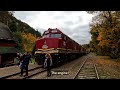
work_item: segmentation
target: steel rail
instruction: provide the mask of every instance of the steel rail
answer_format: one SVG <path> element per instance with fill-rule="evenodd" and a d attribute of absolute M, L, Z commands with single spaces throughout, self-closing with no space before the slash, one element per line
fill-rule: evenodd
<path fill-rule="evenodd" d="M 5 76 L 0 77 L 0 79 L 5 79 L 10 77 L 15 76 L 21 73 L 22 72 L 19 72 Z M 41 66 L 42 67 L 37 67 L 27 70 L 30 71 L 35 70 L 43 67 Z M 25 71 L 24 70 L 24 72 L 25 72 Z"/>
<path fill-rule="evenodd" d="M 82 64 L 77 72 L 73 78 L 74 79 L 76 79 L 82 68 L 87 60 L 87 57 L 84 62 Z"/>
<path fill-rule="evenodd" d="M 100 78 L 98 74 L 98 71 L 95 64 L 94 63 L 94 67 L 96 74 L 97 79 L 101 79 Z"/>
<path fill-rule="evenodd" d="M 28 79 L 34 76 L 44 72 L 48 70 L 45 70 L 47 69 L 40 71 L 31 75 L 21 78 L 23 79 Z"/>

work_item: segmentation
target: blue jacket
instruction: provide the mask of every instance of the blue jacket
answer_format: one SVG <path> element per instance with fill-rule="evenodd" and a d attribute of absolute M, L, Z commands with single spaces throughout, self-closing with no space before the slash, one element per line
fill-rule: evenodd
<path fill-rule="evenodd" d="M 29 63 L 30 58 L 31 60 L 31 56 L 29 55 L 25 55 L 23 59 L 23 63 L 22 61 L 23 66 L 26 65 L 30 64 Z"/>

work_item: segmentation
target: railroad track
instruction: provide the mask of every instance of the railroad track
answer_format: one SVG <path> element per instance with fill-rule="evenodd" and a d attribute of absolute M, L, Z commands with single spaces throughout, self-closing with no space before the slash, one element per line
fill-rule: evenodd
<path fill-rule="evenodd" d="M 99 77 L 97 69 L 95 64 L 92 59 L 91 61 L 90 58 L 86 58 L 85 60 L 80 67 L 79 70 L 78 70 L 73 78 L 74 79 L 99 79 Z"/>
<path fill-rule="evenodd" d="M 16 72 L 18 73 L 11 74 L 6 76 L 0 77 L 0 79 L 10 79 L 16 77 L 20 77 L 20 72 Z M 37 67 L 36 67 L 28 70 L 28 74 L 29 73 L 33 71 L 38 70 L 43 67 L 41 66 Z M 25 76 L 23 79 L 26 78 Z M 24 72 L 25 72 L 25 71 L 24 70 Z M 28 75 L 28 77 L 29 77 L 29 76 Z"/>
<path fill-rule="evenodd" d="M 44 69 L 42 70 L 37 72 L 33 72 L 35 73 L 29 75 L 29 76 L 21 78 L 22 79 L 28 79 L 34 76 L 42 73 L 48 70 Z"/>

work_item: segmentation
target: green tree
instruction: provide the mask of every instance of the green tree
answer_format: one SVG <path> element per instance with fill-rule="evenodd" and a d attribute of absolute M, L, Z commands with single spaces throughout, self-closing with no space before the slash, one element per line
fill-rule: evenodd
<path fill-rule="evenodd" d="M 14 20 L 10 23 L 9 27 L 12 32 L 16 32 L 17 30 L 17 25 L 15 21 Z"/>
<path fill-rule="evenodd" d="M 16 49 L 17 47 L 20 51 L 24 51 L 23 48 L 23 40 L 21 32 L 15 32 L 13 33 L 16 39 L 17 44 Z"/>

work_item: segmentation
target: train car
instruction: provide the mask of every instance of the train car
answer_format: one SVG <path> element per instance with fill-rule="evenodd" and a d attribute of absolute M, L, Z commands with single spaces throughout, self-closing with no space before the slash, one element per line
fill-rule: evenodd
<path fill-rule="evenodd" d="M 44 61 L 44 57 L 46 53 L 50 53 L 52 57 L 53 63 L 54 64 L 62 63 L 68 61 L 68 60 L 72 60 L 79 57 L 80 56 L 84 53 L 84 48 L 76 42 L 62 32 L 58 29 L 57 28 L 55 29 L 51 29 L 49 28 L 48 30 L 43 33 L 42 37 L 36 40 L 35 47 L 35 60 L 38 64 L 42 64 L 43 66 Z"/>

